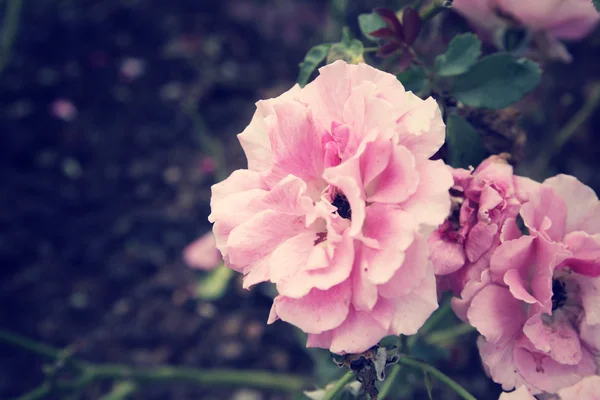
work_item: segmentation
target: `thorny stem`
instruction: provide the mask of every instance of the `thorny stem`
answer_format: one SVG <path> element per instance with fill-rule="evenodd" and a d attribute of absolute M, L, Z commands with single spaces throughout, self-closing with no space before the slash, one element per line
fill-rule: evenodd
<path fill-rule="evenodd" d="M 19 28 L 21 11 L 23 3 L 23 0 L 8 0 L 6 7 L 6 12 L 4 20 L 4 28 L 0 34 L 0 74 L 8 63 L 10 58 L 12 46 L 18 30 Z"/>
<path fill-rule="evenodd" d="M 476 400 L 476 398 L 472 395 L 465 389 L 459 384 L 437 369 L 432 366 L 404 355 L 405 356 L 400 356 L 398 363 L 404 365 L 420 369 L 425 372 L 428 373 L 447 385 L 449 387 L 463 399 L 466 400 Z"/>
<path fill-rule="evenodd" d="M 547 145 L 541 150 L 533 166 L 533 173 L 534 177 L 541 178 L 546 170 L 552 157 L 559 152 L 565 144 L 593 114 L 600 104 L 600 82 L 595 82 L 592 87 L 588 98 L 583 106 L 568 122 L 556 135 L 553 140 L 547 141 Z"/>
<path fill-rule="evenodd" d="M 98 365 L 79 360 L 70 360 L 70 366 L 79 371 L 80 376 L 72 380 L 64 382 L 58 381 L 53 387 L 49 382 L 45 382 L 37 388 L 23 396 L 18 400 L 32 400 L 44 398 L 55 387 L 59 390 L 73 390 L 82 389 L 93 382 L 104 380 L 121 380 L 125 379 L 143 382 L 162 382 L 181 381 L 203 386 L 220 386 L 225 387 L 238 386 L 258 388 L 289 392 L 298 391 L 306 387 L 309 383 L 305 377 L 285 374 L 279 374 L 263 371 L 246 371 L 215 369 L 203 369 L 171 366 L 143 367 L 134 367 L 118 364 L 110 364 Z M 16 346 L 53 360 L 63 360 L 65 352 L 4 330 L 0 329 L 0 341 Z"/>
<path fill-rule="evenodd" d="M 343 377 L 339 379 L 331 390 L 327 391 L 325 395 L 322 400 L 334 400 L 347 384 L 351 382 L 356 376 L 353 371 L 350 371 L 343 376 Z"/>

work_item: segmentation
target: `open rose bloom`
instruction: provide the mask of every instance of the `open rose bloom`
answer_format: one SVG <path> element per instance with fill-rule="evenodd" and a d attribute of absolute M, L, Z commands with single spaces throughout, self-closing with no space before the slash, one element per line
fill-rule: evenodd
<path fill-rule="evenodd" d="M 459 295 L 467 280 L 478 278 L 483 270 L 489 267 L 491 257 L 495 249 L 500 245 L 502 232 L 514 230 L 514 221 L 519 212 L 521 201 L 517 195 L 518 179 L 513 173 L 513 168 L 509 165 L 504 156 L 492 156 L 485 160 L 473 171 L 462 169 L 453 169 L 454 185 L 452 189 L 452 213 L 433 233 L 428 239 L 431 252 L 431 258 L 437 275 L 442 276 L 440 285 L 446 285 Z"/>
<path fill-rule="evenodd" d="M 238 136 L 248 160 L 248 169 L 238 170 L 224 181 L 213 186 L 210 221 L 214 222 L 215 241 L 228 266 L 244 274 L 244 287 L 267 281 L 275 283 L 279 294 L 274 300 L 269 321 L 283 319 L 308 333 L 308 346 L 329 348 L 334 353 L 355 353 L 365 351 L 388 334 L 414 334 L 437 307 L 435 278 L 428 251 L 426 234 L 444 221 L 450 210 L 451 173 L 442 162 L 428 160 L 444 143 L 445 129 L 436 101 L 431 98 L 424 100 L 405 90 L 395 77 L 364 64 L 351 65 L 338 61 L 320 69 L 320 76 L 304 88 L 296 86 L 277 98 L 259 102 L 251 124 Z"/>
<path fill-rule="evenodd" d="M 529 29 L 536 32 L 546 32 L 558 39 L 580 39 L 588 35 L 596 26 L 600 18 L 591 1 L 585 0 L 556 0 L 534 1 L 512 0 L 455 0 L 451 7 L 461 14 L 477 27 L 484 30 L 488 30 L 501 27 L 508 21 L 516 22 Z"/>
<path fill-rule="evenodd" d="M 597 373 L 600 350 L 600 204 L 594 192 L 573 177 L 560 175 L 539 185 L 522 207 L 520 213 L 529 231 L 528 235 L 504 241 L 493 254 L 489 269 L 483 271 L 479 279 L 469 280 L 462 293 L 462 299 L 455 299 L 453 305 L 458 315 L 473 325 L 482 335 L 478 343 L 483 362 L 491 377 L 507 390 L 524 385 L 531 393 L 559 393 L 562 389 L 575 385 L 583 378 Z"/>

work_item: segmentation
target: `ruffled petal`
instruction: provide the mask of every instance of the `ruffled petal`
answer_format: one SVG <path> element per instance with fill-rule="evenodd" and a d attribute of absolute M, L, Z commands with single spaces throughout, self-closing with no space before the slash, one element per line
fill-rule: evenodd
<path fill-rule="evenodd" d="M 417 226 L 411 216 L 407 213 L 389 206 L 376 204 L 367 207 L 365 223 L 363 229 L 363 236 L 376 240 L 379 248 L 373 249 L 363 245 L 362 256 L 367 262 L 368 269 L 366 275 L 370 282 L 377 284 L 386 283 L 402 265 L 405 259 L 405 253 L 407 249 L 413 242 Z"/>
<path fill-rule="evenodd" d="M 565 260 L 565 264 L 574 271 L 580 274 L 593 277 L 600 276 L 600 234 L 590 235 L 581 231 L 568 233 L 563 241 L 572 253 L 572 256 Z"/>
<path fill-rule="evenodd" d="M 433 266 L 429 263 L 426 270 L 425 277 L 418 288 L 405 295 L 389 300 L 395 302 L 395 311 L 391 326 L 391 333 L 398 335 L 402 334 L 407 335 L 416 334 L 428 318 L 438 307 L 435 278 L 433 272 Z"/>
<path fill-rule="evenodd" d="M 409 247 L 405 252 L 404 262 L 385 283 L 378 286 L 378 290 L 380 295 L 386 298 L 392 299 L 399 296 L 407 296 L 414 290 L 420 290 L 420 288 L 429 282 L 425 280 L 429 274 L 432 274 L 428 261 L 428 250 L 427 243 L 423 235 L 417 234 Z"/>
<path fill-rule="evenodd" d="M 416 192 L 406 201 L 401 203 L 400 207 L 414 216 L 418 223 L 436 226 L 440 225 L 449 215 L 451 203 L 448 190 L 453 186 L 453 179 L 445 164 L 441 160 L 431 161 L 430 160 L 422 161 L 417 161 L 417 167 L 419 174 L 419 185 Z"/>
<path fill-rule="evenodd" d="M 333 329 L 337 327 L 345 321 L 348 316 L 352 294 L 350 285 L 346 282 L 325 291 L 314 289 L 307 295 L 299 299 L 294 299 L 282 296 L 276 297 L 274 301 L 273 306 L 275 313 L 280 319 L 296 326 L 308 333 L 319 333 Z"/>
<path fill-rule="evenodd" d="M 467 318 L 470 324 L 472 325 L 485 337 L 488 342 L 499 342 L 509 340 L 515 337 L 522 327 L 526 319 L 526 310 L 520 301 L 514 298 L 507 288 L 496 285 L 488 285 L 479 291 L 473 298 L 470 306 L 467 312 Z"/>
<path fill-rule="evenodd" d="M 593 190 L 572 176 L 561 174 L 544 181 L 544 184 L 550 186 L 554 189 L 556 194 L 562 198 L 566 208 L 566 212 L 565 233 L 576 231 L 581 229 L 586 220 L 594 211 L 598 205 L 598 198 Z"/>
<path fill-rule="evenodd" d="M 367 201 L 371 202 L 390 203 L 400 203 L 406 200 L 416 192 L 419 182 L 419 174 L 416 168 L 415 159 L 408 149 L 402 146 L 395 146 L 390 155 L 389 161 L 386 168 L 382 171 L 368 187 L 367 192 L 368 192 Z"/>
<path fill-rule="evenodd" d="M 547 234 L 550 239 L 556 241 L 562 241 L 565 234 L 565 230 L 567 215 L 567 209 L 564 200 L 548 185 L 541 185 L 539 189 L 529 202 L 524 204 L 521 208 L 520 213 L 527 227 L 531 230 Z"/>
<path fill-rule="evenodd" d="M 556 361 L 552 357 L 530 350 L 522 345 L 515 349 L 514 356 L 515 367 L 527 382 L 544 391 L 551 393 L 555 393 L 562 388 L 570 386 L 576 383 L 584 377 L 595 374 L 596 366 L 593 356 L 583 347 L 581 361 L 575 365 L 562 364 Z"/>
<path fill-rule="evenodd" d="M 567 388 L 562 389 L 558 391 L 561 400 L 580 400 L 584 399 L 589 400 L 600 400 L 600 376 L 595 375 L 584 378 L 576 384 Z"/>
<path fill-rule="evenodd" d="M 523 332 L 537 349 L 551 357 L 558 363 L 572 365 L 578 364 L 581 360 L 582 356 L 582 350 L 578 335 L 571 323 L 559 314 L 552 319 L 546 318 L 539 314 L 534 314 L 524 325 Z"/>
<path fill-rule="evenodd" d="M 409 108 L 398 120 L 397 127 L 398 142 L 406 147 L 414 154 L 419 157 L 428 158 L 435 154 L 441 147 L 445 140 L 445 125 L 441 117 L 441 113 L 437 102 L 432 97 L 428 97 L 424 102 L 412 93 L 408 91 L 405 101 Z"/>

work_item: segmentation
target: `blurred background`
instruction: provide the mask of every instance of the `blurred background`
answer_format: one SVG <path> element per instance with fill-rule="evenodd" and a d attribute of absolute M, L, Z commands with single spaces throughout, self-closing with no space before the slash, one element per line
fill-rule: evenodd
<path fill-rule="evenodd" d="M 109 362 L 148 366 L 166 364 L 210 368 L 259 369 L 313 376 L 316 384 L 340 375 L 324 351 L 307 351 L 294 328 L 281 322 L 266 326 L 271 299 L 268 287 L 245 292 L 236 276 L 223 293 L 210 299 L 197 297 L 197 284 L 207 274 L 187 267 L 181 256 L 186 245 L 209 230 L 210 186 L 235 169 L 245 167 L 245 159 L 235 136 L 250 122 L 256 100 L 276 96 L 294 84 L 302 58 L 312 45 L 339 40 L 340 28 L 347 23 L 358 36 L 356 16 L 376 6 L 393 6 L 394 1 L 352 1 L 344 8 L 320 0 L 40 0 L 23 3 L 17 19 L 7 13 L 13 0 L 0 1 L 1 32 L 15 31 L 12 46 L 0 40 L 0 163 L 0 327 L 60 348 L 69 347 L 77 357 L 98 363 Z M 569 46 L 574 63 L 547 65 L 543 85 L 520 108 L 526 115 L 519 130 L 520 172 L 528 174 L 541 146 L 581 108 L 593 82 L 600 79 L 600 37 L 597 32 L 585 41 Z M 543 171 L 535 171 L 539 178 L 562 171 L 573 175 L 600 192 L 600 135 L 594 131 L 600 120 L 595 110 Z M 436 365 L 470 390 L 479 399 L 496 399 L 500 390 L 484 376 L 472 335 L 449 348 Z M 43 359 L 0 342 L 0 399 L 14 398 L 43 382 Z M 289 395 L 239 388 L 199 388 L 189 384 L 165 383 L 141 386 L 132 399 L 292 399 Z M 391 398 L 425 398 L 419 372 L 402 378 L 408 383 Z M 110 383 L 93 384 L 72 398 L 99 399 L 109 389 Z M 453 399 L 455 395 L 435 386 L 436 399 Z M 462 23 L 455 15 L 448 20 Z"/>

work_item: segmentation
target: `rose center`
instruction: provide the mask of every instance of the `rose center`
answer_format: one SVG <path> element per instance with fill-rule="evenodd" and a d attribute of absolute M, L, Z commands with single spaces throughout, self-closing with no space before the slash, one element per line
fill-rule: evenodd
<path fill-rule="evenodd" d="M 332 205 L 336 207 L 338 213 L 342 218 L 351 220 L 351 209 L 350 204 L 346 196 L 338 191 L 335 196 L 334 201 L 333 199 Z"/>
<path fill-rule="evenodd" d="M 567 299 L 567 295 L 565 287 L 565 283 L 557 279 L 553 279 L 552 284 L 552 289 L 553 293 L 552 298 L 552 311 L 556 310 L 562 307 L 566 303 Z"/>

